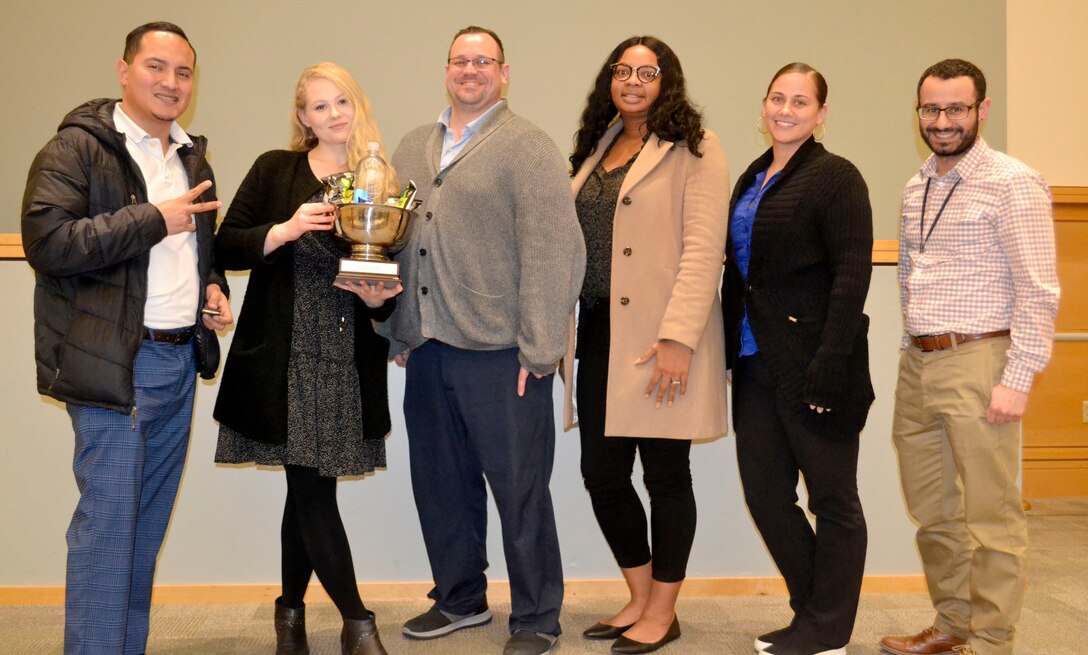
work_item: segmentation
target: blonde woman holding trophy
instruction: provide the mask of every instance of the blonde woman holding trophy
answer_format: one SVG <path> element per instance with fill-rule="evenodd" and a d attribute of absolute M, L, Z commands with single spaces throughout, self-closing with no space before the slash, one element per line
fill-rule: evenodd
<path fill-rule="evenodd" d="M 276 655 L 307 655 L 303 597 L 314 571 L 344 618 L 341 646 L 344 655 L 384 655 L 373 613 L 366 609 L 358 592 L 350 548 L 336 501 L 337 476 L 359 476 L 385 466 L 385 436 L 390 428 L 386 382 L 386 341 L 373 332 L 372 321 L 386 319 L 401 286 L 335 281 L 344 246 L 333 234 L 334 207 L 324 201 L 325 181 L 354 169 L 370 142 L 382 142 L 362 88 L 341 66 L 327 62 L 308 66 L 297 83 L 292 114 L 293 132 L 290 149 L 269 151 L 257 159 L 234 197 L 215 241 L 217 264 L 229 270 L 251 270 L 240 319 L 226 363 L 214 415 L 221 425 L 215 461 L 230 464 L 282 465 L 286 473 L 287 494 L 281 530 L 282 594 L 275 602 Z M 396 188 L 390 173 L 387 192 Z"/>

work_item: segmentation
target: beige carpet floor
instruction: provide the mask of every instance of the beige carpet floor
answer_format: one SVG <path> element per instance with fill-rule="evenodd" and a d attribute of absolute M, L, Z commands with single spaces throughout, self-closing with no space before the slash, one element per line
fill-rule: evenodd
<path fill-rule="evenodd" d="M 1088 649 L 1088 498 L 1035 500 L 1028 516 L 1031 534 L 1029 589 L 1017 635 L 1017 655 L 1083 655 Z M 157 655 L 273 654 L 272 607 L 249 605 L 157 606 L 152 609 L 152 629 L 148 652 Z M 664 655 L 750 655 L 753 636 L 787 622 L 788 611 L 784 597 L 687 597 L 680 600 L 678 608 L 683 637 L 658 652 Z M 375 602 L 367 605 L 377 613 L 384 643 L 391 655 L 499 655 L 507 635 L 508 602 L 492 602 L 495 619 L 491 624 L 428 642 L 411 641 L 400 636 L 400 624 L 430 606 L 423 598 L 417 602 Z M 867 594 L 863 596 L 849 655 L 877 655 L 879 638 L 885 634 L 914 632 L 930 624 L 933 612 L 925 594 Z M 61 654 L 64 608 L 54 606 L 0 607 L 0 654 Z M 573 597 L 565 601 L 562 620 L 566 632 L 553 651 L 556 655 L 608 654 L 610 642 L 591 642 L 581 639 L 580 630 L 617 609 L 620 599 Z M 313 655 L 337 655 L 341 622 L 335 608 L 327 602 L 308 606 L 309 635 Z"/>

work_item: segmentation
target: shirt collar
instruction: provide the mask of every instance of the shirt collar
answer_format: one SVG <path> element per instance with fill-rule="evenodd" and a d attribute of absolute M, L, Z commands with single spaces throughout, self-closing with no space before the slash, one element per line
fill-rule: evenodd
<path fill-rule="evenodd" d="M 500 99 L 480 116 L 472 121 L 466 124 L 465 128 L 462 133 L 462 140 L 466 139 L 473 134 L 486 120 L 495 109 L 505 102 L 506 100 Z M 448 107 L 441 112 L 437 120 L 437 124 L 444 126 L 448 131 L 451 127 L 450 122 L 452 114 L 452 107 Z"/>
<path fill-rule="evenodd" d="M 970 177 L 987 157 L 991 149 L 983 138 L 979 136 L 971 147 L 948 174 L 954 174 L 957 178 L 962 179 Z M 934 178 L 938 177 L 936 173 L 937 164 L 935 155 L 931 155 L 923 164 L 920 170 L 921 178 Z"/>
<path fill-rule="evenodd" d="M 118 102 L 114 107 L 113 118 L 117 131 L 125 134 L 128 139 L 136 144 L 152 138 L 149 133 L 132 120 L 122 109 L 122 103 Z M 193 146 L 192 140 L 177 122 L 172 122 L 170 129 L 170 143 L 182 146 Z"/>

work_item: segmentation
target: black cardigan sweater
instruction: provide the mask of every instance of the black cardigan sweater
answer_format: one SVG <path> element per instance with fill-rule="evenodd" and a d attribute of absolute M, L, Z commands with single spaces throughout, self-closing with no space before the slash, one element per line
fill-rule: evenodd
<path fill-rule="evenodd" d="M 866 185 L 859 171 L 847 159 L 828 153 L 824 147 L 811 138 L 798 149 L 760 202 L 752 230 L 748 279 L 746 283 L 735 260 L 732 233 L 728 238 L 723 286 L 723 310 L 728 368 L 734 367 L 738 357 L 741 323 L 745 310 L 759 348 L 784 398 L 797 407 L 797 417 L 818 433 L 828 437 L 856 435 L 864 425 L 874 395 L 868 367 L 868 318 L 863 312 L 871 276 L 872 214 Z M 760 172 L 767 169 L 774 157 L 770 149 L 746 170 L 735 186 L 730 205 L 730 217 L 740 197 Z M 809 409 L 809 404 L 833 409 L 820 415 Z"/>
<path fill-rule="evenodd" d="M 306 152 L 269 151 L 258 158 L 237 191 L 215 240 L 216 265 L 228 270 L 251 270 L 244 301 L 223 372 L 213 418 L 251 439 L 267 443 L 285 443 L 287 438 L 287 374 L 294 313 L 293 241 L 264 256 L 263 251 L 266 234 L 274 224 L 288 221 L 300 205 L 306 202 L 322 187 L 310 168 Z M 393 311 L 393 300 L 374 311 L 355 298 L 355 358 L 360 377 L 362 422 L 365 438 L 383 438 L 390 429 L 387 390 L 387 341 L 374 333 L 371 319 L 384 320 Z"/>

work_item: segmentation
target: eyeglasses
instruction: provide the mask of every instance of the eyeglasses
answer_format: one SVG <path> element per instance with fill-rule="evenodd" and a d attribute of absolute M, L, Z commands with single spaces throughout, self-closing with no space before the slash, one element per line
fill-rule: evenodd
<path fill-rule="evenodd" d="M 460 57 L 448 59 L 448 64 L 458 69 L 465 69 L 471 63 L 477 69 L 483 69 L 503 62 L 495 58 L 484 56 L 479 56 L 471 58 Z"/>
<path fill-rule="evenodd" d="M 627 81 L 634 73 L 641 82 L 648 84 L 652 82 L 660 76 L 661 68 L 647 65 L 641 66 L 635 69 L 628 65 L 620 63 L 615 63 L 610 66 L 613 78 L 619 81 Z"/>
<path fill-rule="evenodd" d="M 959 121 L 965 119 L 969 114 L 971 109 L 979 106 L 981 102 L 977 102 L 970 105 L 953 105 L 943 108 L 932 106 L 920 106 L 916 108 L 917 113 L 920 119 L 924 121 L 933 121 L 937 120 L 943 111 L 949 120 Z"/>

